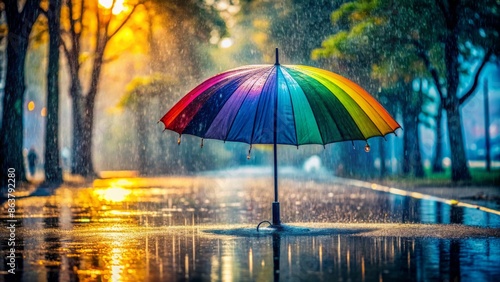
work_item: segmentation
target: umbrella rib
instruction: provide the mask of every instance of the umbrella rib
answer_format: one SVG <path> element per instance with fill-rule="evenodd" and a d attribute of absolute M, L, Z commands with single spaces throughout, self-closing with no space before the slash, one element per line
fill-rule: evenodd
<path fill-rule="evenodd" d="M 231 122 L 231 124 L 228 128 L 226 135 L 223 141 L 226 142 L 229 134 L 230 133 L 236 119 L 237 115 L 238 114 L 236 114 Z M 250 86 L 247 92 L 246 90 L 245 97 L 239 107 L 237 112 L 239 112 L 239 111 L 243 105 L 249 93 L 255 84 L 258 80 L 257 78 L 252 85 L 251 88 Z M 262 69 L 262 72 L 264 72 L 268 70 L 268 68 L 266 67 Z M 250 143 L 251 145 L 251 141 L 250 139 Z M 266 80 L 267 82 L 267 79 Z"/>

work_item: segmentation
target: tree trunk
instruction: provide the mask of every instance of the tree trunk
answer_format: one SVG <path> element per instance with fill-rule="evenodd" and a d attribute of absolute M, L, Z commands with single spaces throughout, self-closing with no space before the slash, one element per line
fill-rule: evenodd
<path fill-rule="evenodd" d="M 459 53 L 458 44 L 458 33 L 457 29 L 458 23 L 458 4 L 452 1 L 449 6 L 449 16 L 447 21 L 448 31 L 445 42 L 445 61 L 446 69 L 447 95 L 445 98 L 444 108 L 447 113 L 447 117 L 449 141 L 451 153 L 451 177 L 453 182 L 460 181 L 466 181 L 471 180 L 471 177 L 466 158 L 460 111 L 460 106 L 457 94 L 459 79 L 459 69 L 458 57 Z"/>
<path fill-rule="evenodd" d="M 403 118 L 403 125 L 405 129 L 405 131 L 403 134 L 403 152 L 402 171 L 403 175 L 409 175 L 411 170 L 410 163 L 411 165 L 410 156 L 410 150 L 411 152 L 410 143 L 412 141 L 408 132 L 412 132 L 408 129 L 412 126 L 410 126 L 411 122 L 406 120 L 407 119 Z"/>
<path fill-rule="evenodd" d="M 442 117 L 443 109 L 441 103 L 438 108 L 436 119 L 436 136 L 435 151 L 433 160 L 432 165 L 432 172 L 437 173 L 444 172 L 443 165 L 442 166 L 443 154 L 443 136 L 442 121 Z"/>
<path fill-rule="evenodd" d="M 403 121 L 405 132 L 404 130 L 403 143 L 403 175 L 411 175 L 415 177 L 420 178 L 424 176 L 424 172 L 423 167 L 420 149 L 420 142 L 418 126 L 418 116 L 422 107 L 421 93 L 413 93 L 412 86 L 413 85 L 405 83 L 403 87 L 406 97 L 408 98 L 403 105 Z"/>
<path fill-rule="evenodd" d="M 95 177 L 95 175 L 92 158 L 92 143 L 94 119 L 94 115 L 95 99 L 97 94 L 100 75 L 102 64 L 102 60 L 106 43 L 106 40 L 102 45 L 98 43 L 94 60 L 91 81 L 91 85 L 89 91 L 85 97 L 83 97 L 83 110 L 81 118 L 82 122 L 80 146 L 80 150 L 78 154 L 80 160 L 81 170 L 77 173 L 85 177 Z"/>
<path fill-rule="evenodd" d="M 25 59 L 28 47 L 28 36 L 23 36 L 15 33 L 20 29 L 9 26 L 9 30 L 7 48 L 7 67 L 3 103 L 3 110 L 2 125 L 0 133 L 1 143 L 0 149 L 1 171 L 1 175 L 7 175 L 7 172 L 10 168 L 15 169 L 15 178 L 16 182 L 27 181 L 25 171 L 23 152 L 23 110 L 25 86 Z M 2 187 L 7 187 L 7 178 L 2 176 Z"/>
<path fill-rule="evenodd" d="M 80 83 L 78 77 L 75 77 L 72 73 L 72 79 L 70 89 L 71 98 L 72 102 L 72 123 L 73 127 L 72 152 L 71 159 L 72 157 L 71 174 L 81 174 L 82 168 L 83 167 L 81 153 L 82 136 L 83 128 L 83 119 L 85 116 L 81 113 L 83 112 L 82 101 L 82 92 Z"/>
<path fill-rule="evenodd" d="M 137 148 L 139 168 L 139 173 L 142 175 L 148 175 L 147 154 L 147 136 L 146 132 L 147 126 L 145 121 L 144 108 L 144 104 L 141 97 L 138 97 L 135 105 L 136 109 L 136 113 L 135 114 L 136 118 L 137 134 L 137 144 L 138 148 Z"/>
<path fill-rule="evenodd" d="M 464 144 L 461 119 L 460 112 L 458 105 L 455 107 L 451 107 L 447 110 L 447 114 L 449 135 L 449 140 L 451 152 L 451 173 L 452 181 L 456 182 L 459 181 L 466 181 L 471 180 L 471 177 L 467 163 Z"/>
<path fill-rule="evenodd" d="M 379 147 L 380 165 L 380 178 L 382 179 L 386 177 L 387 175 L 386 156 L 386 150 L 385 146 L 386 140 L 379 138 L 378 143 L 379 143 Z"/>
<path fill-rule="evenodd" d="M 83 103 L 84 108 L 83 112 L 82 121 L 81 141 L 80 143 L 79 158 L 80 158 L 79 162 L 81 165 L 80 170 L 78 174 L 82 175 L 84 177 L 94 177 L 95 173 L 93 168 L 92 157 L 92 143 L 94 115 L 94 101 L 87 96 L 84 99 L 85 103 Z"/>
<path fill-rule="evenodd" d="M 410 86 L 405 84 L 401 83 L 399 88 L 401 92 L 404 96 L 402 105 L 403 121 L 402 119 L 404 129 L 403 136 L 403 148 L 402 171 L 403 175 L 409 175 L 411 172 L 411 166 L 412 162 L 411 160 L 412 150 L 411 143 L 414 142 L 414 136 L 411 135 L 414 131 L 412 128 L 416 127 L 417 121 L 417 117 L 413 115 L 413 112 L 411 102 L 411 93 L 409 89 Z"/>
<path fill-rule="evenodd" d="M 418 174 L 420 173 L 418 168 L 419 164 L 419 159 L 418 155 L 420 155 L 419 149 L 418 126 L 418 118 L 415 114 L 413 110 L 406 107 L 405 114 L 403 119 L 404 129 L 405 129 L 403 139 L 403 175 L 412 175 L 416 177 L 422 177 Z M 421 164 L 421 157 L 420 162 Z"/>
<path fill-rule="evenodd" d="M 3 103 L 3 112 L 2 123 L 0 133 L 0 170 L 2 174 L 7 174 L 8 169 L 14 169 L 16 182 L 23 181 L 27 181 L 25 172 L 23 152 L 23 110 L 25 86 L 25 59 L 28 48 L 29 38 L 33 25 L 39 14 L 39 0 L 27 0 L 24 4 L 20 12 L 17 1 L 10 1 L 4 4 L 5 8 L 8 30 L 7 41 L 7 67 Z M 7 178 L 3 177 L 1 181 L 2 187 L 7 186 Z"/>
<path fill-rule="evenodd" d="M 420 147 L 421 141 L 420 143 L 419 123 L 417 123 L 417 126 L 413 129 L 415 130 L 414 134 L 415 138 L 414 142 L 412 144 L 413 149 L 412 150 L 413 154 L 412 163 L 413 168 L 414 176 L 418 178 L 422 178 L 426 175 L 425 174 L 423 166 L 422 157 Z"/>
<path fill-rule="evenodd" d="M 49 52 L 47 78 L 47 114 L 46 121 L 45 144 L 45 182 L 58 184 L 62 183 L 62 170 L 60 164 L 59 137 L 58 131 L 59 125 L 58 121 L 59 109 L 59 58 L 60 36 L 60 20 L 61 0 L 50 0 L 49 9 L 48 13 L 49 17 L 48 21 L 49 27 Z"/>

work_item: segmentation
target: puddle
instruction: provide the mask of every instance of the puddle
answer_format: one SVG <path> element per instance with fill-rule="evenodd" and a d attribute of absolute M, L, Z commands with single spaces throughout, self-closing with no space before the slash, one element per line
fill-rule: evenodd
<path fill-rule="evenodd" d="M 271 177 L 262 177 L 244 181 L 239 177 L 223 178 L 209 176 L 151 179 L 120 179 L 100 180 L 94 187 L 78 188 L 60 187 L 53 196 L 23 198 L 16 201 L 16 281 L 89 281 L 100 280 L 167 281 L 190 280 L 231 281 L 288 281 L 319 280 L 329 281 L 416 280 L 492 280 L 500 275 L 497 265 L 500 260 L 500 216 L 477 209 L 450 205 L 437 201 L 413 198 L 334 183 L 317 182 L 312 180 L 283 179 L 280 183 L 280 197 L 282 221 L 292 228 L 284 232 L 273 232 L 264 226 L 259 233 L 256 229 L 257 223 L 270 218 L 273 196 Z M 3 241 L 0 265 L 6 271 L 8 247 Z M 0 277 L 5 280 L 12 281 L 4 270 Z"/>

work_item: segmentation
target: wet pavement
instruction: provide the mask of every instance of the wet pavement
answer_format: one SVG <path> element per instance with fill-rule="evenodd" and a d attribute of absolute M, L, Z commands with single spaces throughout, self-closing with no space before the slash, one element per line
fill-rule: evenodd
<path fill-rule="evenodd" d="M 229 171 L 186 177 L 99 179 L 87 187 L 59 187 L 52 195 L 24 197 L 16 199 L 15 232 L 15 275 L 9 273 L 10 265 L 9 229 L 1 232 L 2 255 L 0 280 L 9 281 L 309 281 L 443 281 L 462 280 L 495 281 L 500 275 L 500 215 L 493 210 L 486 210 L 420 194 L 404 194 L 395 190 L 385 193 L 381 187 L 336 179 L 314 179 L 292 172 L 280 172 L 280 197 L 282 221 L 300 231 L 276 233 L 265 229 L 257 233 L 255 227 L 261 220 L 269 220 L 273 198 L 273 180 L 268 173 L 237 171 Z M 7 202 L 3 202 L 2 218 L 8 227 Z M 39 189 L 38 195 L 50 193 Z"/>

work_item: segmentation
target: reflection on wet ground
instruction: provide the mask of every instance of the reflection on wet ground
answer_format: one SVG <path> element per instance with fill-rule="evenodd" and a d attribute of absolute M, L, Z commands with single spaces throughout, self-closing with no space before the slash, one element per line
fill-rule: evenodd
<path fill-rule="evenodd" d="M 428 200 L 417 199 L 334 183 L 313 181 L 306 179 L 285 179 L 280 182 L 280 194 L 283 222 L 309 228 L 311 233 L 289 234 L 256 233 L 255 226 L 259 221 L 269 219 L 273 197 L 272 179 L 268 177 L 249 178 L 200 176 L 145 179 L 112 179 L 95 181 L 93 187 L 81 188 L 58 188 L 52 196 L 23 198 L 16 201 L 18 223 L 16 231 L 16 275 L 7 274 L 7 241 L 2 238 L 1 279 L 8 281 L 170 281 L 186 280 L 217 281 L 302 281 L 306 280 L 341 281 L 396 281 L 469 280 L 494 281 L 500 274 L 500 216 L 475 209 L 459 207 Z"/>

